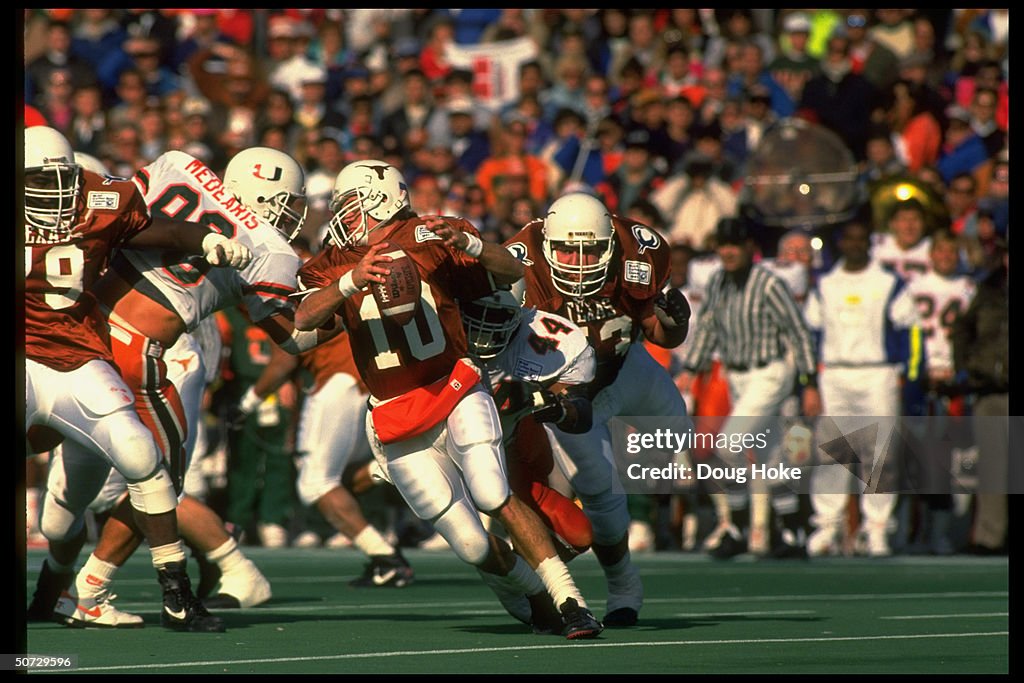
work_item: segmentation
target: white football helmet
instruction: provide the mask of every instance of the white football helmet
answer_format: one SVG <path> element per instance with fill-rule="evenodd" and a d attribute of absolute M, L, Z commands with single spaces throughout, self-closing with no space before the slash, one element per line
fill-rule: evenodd
<path fill-rule="evenodd" d="M 588 194 L 578 192 L 564 195 L 551 204 L 544 220 L 543 255 L 551 270 L 553 284 L 558 291 L 571 297 L 582 298 L 596 294 L 603 287 L 615 248 L 614 232 L 610 213 L 601 201 Z M 563 258 L 576 252 L 576 264 L 561 262 L 555 252 L 563 253 Z M 595 263 L 587 264 L 586 257 L 597 256 Z"/>
<path fill-rule="evenodd" d="M 82 184 L 81 167 L 76 163 L 73 150 L 68 140 L 57 130 L 44 126 L 34 126 L 24 130 L 24 176 L 25 218 L 27 226 L 53 237 L 61 237 L 70 234 L 77 221 Z"/>
<path fill-rule="evenodd" d="M 336 245 L 342 248 L 366 244 L 369 233 L 410 205 L 408 185 L 400 171 L 386 162 L 377 160 L 363 160 L 351 163 L 341 170 L 335 182 L 330 205 L 331 217 L 328 228 Z M 372 218 L 377 222 L 371 227 L 368 223 L 368 218 Z"/>
<path fill-rule="evenodd" d="M 227 165 L 224 176 L 224 187 L 247 207 L 273 225 L 290 241 L 300 232 L 306 217 L 307 210 L 304 173 L 300 165 L 288 154 L 268 147 L 251 147 L 236 154 Z"/>
<path fill-rule="evenodd" d="M 103 162 L 93 155 L 75 150 L 74 155 L 75 162 L 83 169 L 105 176 L 110 176 L 111 172 Z"/>
<path fill-rule="evenodd" d="M 484 360 L 494 358 L 507 347 L 520 323 L 522 316 L 522 305 L 509 290 L 499 289 L 486 296 L 460 305 L 462 321 L 466 332 L 469 354 Z"/>

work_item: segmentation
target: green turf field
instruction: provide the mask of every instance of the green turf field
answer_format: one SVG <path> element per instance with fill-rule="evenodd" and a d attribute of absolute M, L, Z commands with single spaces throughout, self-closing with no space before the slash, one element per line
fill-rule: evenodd
<path fill-rule="evenodd" d="M 229 628 L 223 635 L 173 633 L 159 627 L 159 590 L 146 552 L 137 553 L 114 581 L 118 607 L 145 616 L 147 628 L 121 631 L 75 630 L 52 624 L 30 624 L 27 636 L 29 654 L 77 654 L 79 672 L 146 673 L 541 673 L 1006 673 L 1008 669 L 1008 563 L 1006 558 L 946 558 L 834 559 L 811 561 L 714 561 L 702 555 L 667 553 L 635 555 L 645 581 L 646 597 L 638 628 L 606 631 L 596 640 L 571 642 L 555 636 L 537 636 L 507 615 L 473 571 L 449 553 L 406 552 L 417 573 L 416 584 L 404 589 L 353 589 L 345 583 L 361 571 L 361 556 L 354 550 L 245 549 L 274 585 L 271 602 L 248 611 L 222 611 Z M 598 619 L 604 615 L 604 579 L 591 553 L 572 562 L 569 566 Z M 28 552 L 29 595 L 43 556 L 41 551 Z"/>

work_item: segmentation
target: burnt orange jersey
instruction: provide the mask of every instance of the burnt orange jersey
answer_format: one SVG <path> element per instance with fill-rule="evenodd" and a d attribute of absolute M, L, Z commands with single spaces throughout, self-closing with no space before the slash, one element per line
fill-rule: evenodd
<path fill-rule="evenodd" d="M 349 336 L 345 331 L 338 335 L 306 352 L 299 355 L 299 363 L 313 376 L 314 384 L 313 391 L 319 391 L 323 386 L 334 374 L 343 373 L 351 376 L 356 379 L 361 392 L 367 393 L 367 387 L 360 377 L 359 372 L 356 366 L 349 340 Z"/>
<path fill-rule="evenodd" d="M 83 169 L 83 186 L 79 221 L 65 240 L 51 242 L 38 232 L 25 227 L 25 278 L 26 356 L 58 371 L 71 371 L 94 359 L 112 360 L 106 324 L 97 313 L 95 300 L 89 290 L 107 266 L 113 251 L 149 225 L 151 221 L 143 199 L 132 182 L 107 178 Z"/>
<path fill-rule="evenodd" d="M 597 366 L 597 389 L 613 380 L 616 371 L 631 343 L 637 340 L 642 332 L 640 321 L 652 315 L 654 300 L 661 292 L 669 276 L 669 246 L 653 229 L 615 215 L 612 220 L 616 246 L 604 285 L 597 294 L 583 298 L 568 297 L 555 288 L 543 249 L 543 220 L 534 220 L 505 243 L 505 247 L 524 264 L 526 289 L 525 306 L 556 313 L 568 318 L 584 330 L 595 351 Z"/>
<path fill-rule="evenodd" d="M 473 300 L 493 291 L 493 284 L 488 272 L 479 262 L 461 251 L 449 247 L 415 217 L 396 222 L 383 228 L 384 239 L 405 251 L 415 263 L 421 279 L 421 296 L 414 318 L 403 326 L 381 314 L 375 300 L 367 289 L 347 298 L 339 310 L 349 335 L 353 357 L 361 377 L 375 399 L 386 400 L 427 385 L 449 375 L 458 359 L 466 356 L 467 345 L 457 300 Z M 298 272 L 300 287 L 307 290 L 329 286 L 347 272 L 353 269 L 370 247 L 364 246 L 341 249 L 330 245 L 303 265 Z M 448 217 L 449 224 L 465 232 L 478 235 L 476 229 L 465 219 Z"/>

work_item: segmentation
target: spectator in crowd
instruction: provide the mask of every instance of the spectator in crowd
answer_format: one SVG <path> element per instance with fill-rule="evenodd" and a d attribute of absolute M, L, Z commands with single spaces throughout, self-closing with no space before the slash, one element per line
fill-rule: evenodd
<path fill-rule="evenodd" d="M 969 173 L 962 172 L 950 179 L 948 189 L 945 195 L 946 205 L 950 215 L 950 229 L 956 235 L 977 235 L 978 185 L 974 176 Z"/>
<path fill-rule="evenodd" d="M 667 231 L 671 242 L 686 244 L 698 252 L 712 248 L 711 237 L 722 218 L 736 217 L 738 210 L 738 197 L 729 185 L 714 175 L 712 160 L 699 152 L 694 152 L 685 159 L 682 173 L 671 176 L 651 195 L 651 200 L 664 216 L 669 217 Z"/>
<path fill-rule="evenodd" d="M 102 92 L 96 83 L 77 88 L 72 97 L 73 116 L 68 128 L 68 139 L 74 150 L 94 155 L 98 154 L 105 137 L 107 126 L 107 113 L 103 106 Z"/>
<path fill-rule="evenodd" d="M 873 38 L 869 30 L 869 23 L 871 18 L 870 9 L 851 9 L 845 15 L 845 29 L 850 41 L 850 51 L 852 72 L 861 75 L 880 92 L 889 88 L 897 77 L 900 61 L 890 49 Z"/>
<path fill-rule="evenodd" d="M 970 113 L 970 124 L 972 131 L 982 139 L 989 157 L 994 159 L 1004 147 L 1007 139 L 1006 131 L 1000 128 L 996 121 L 996 112 L 998 107 L 999 99 L 997 91 L 987 86 L 985 87 L 976 87 L 971 100 Z"/>
<path fill-rule="evenodd" d="M 526 181 L 526 195 L 539 205 L 546 204 L 549 198 L 548 187 L 549 170 L 547 162 L 525 152 L 526 128 L 525 124 L 519 121 L 512 121 L 500 129 L 496 135 L 497 144 L 493 146 L 493 153 L 481 162 L 476 173 L 477 181 L 487 197 L 488 206 L 492 211 L 497 207 L 500 199 L 512 200 L 521 196 L 521 192 L 512 192 L 512 184 Z"/>
<path fill-rule="evenodd" d="M 891 128 L 895 136 L 897 152 L 900 160 L 911 173 L 917 173 L 922 167 L 934 165 L 938 159 L 942 142 L 942 129 L 936 116 L 928 109 L 921 90 L 908 81 L 900 79 L 895 82 L 885 98 L 885 121 Z"/>
<path fill-rule="evenodd" d="M 69 80 L 69 87 L 73 88 L 96 80 L 90 63 L 73 53 L 71 49 L 72 44 L 71 29 L 66 22 L 54 20 L 49 23 L 46 33 L 46 48 L 42 55 L 30 62 L 26 68 L 27 85 L 31 94 L 38 95 L 43 92 L 50 81 L 50 72 L 56 69 L 64 69 Z"/>
<path fill-rule="evenodd" d="M 651 135 L 647 130 L 642 128 L 631 131 L 626 135 L 622 162 L 614 173 L 609 176 L 608 185 L 611 191 L 609 199 L 606 204 L 611 212 L 628 216 L 628 209 L 641 200 L 647 200 L 663 183 L 665 178 L 658 170 L 658 164 L 654 163 Z"/>
<path fill-rule="evenodd" d="M 826 54 L 821 61 L 821 74 L 810 79 L 805 86 L 799 108 L 801 115 L 834 131 L 842 138 L 858 161 L 864 158 L 866 137 L 871 111 L 870 107 L 876 92 L 872 85 L 862 76 L 852 72 L 852 63 L 849 52 L 849 39 L 844 29 L 829 37 Z"/>
<path fill-rule="evenodd" d="M 49 69 L 46 73 L 41 92 L 35 103 L 36 106 L 52 127 L 56 129 L 66 136 L 70 136 L 70 129 L 75 113 L 72 102 L 73 101 L 74 85 L 70 70 L 61 67 Z"/>
<path fill-rule="evenodd" d="M 971 552 L 988 555 L 1006 552 L 1008 537 L 1007 485 L 1009 470 L 1008 424 L 1005 417 L 1009 414 L 1009 313 L 1008 272 L 1009 254 L 1004 242 L 989 262 L 990 269 L 981 280 L 972 303 L 954 324 L 952 339 L 954 365 L 957 379 L 974 397 L 973 417 L 974 435 L 978 448 L 978 480 Z"/>
<path fill-rule="evenodd" d="M 947 184 L 951 184 L 954 177 L 964 174 L 970 174 L 974 180 L 981 193 L 986 193 L 993 163 L 986 148 L 984 140 L 971 128 L 971 116 L 967 110 L 954 104 L 948 108 L 946 112 L 948 123 L 936 167 Z"/>
<path fill-rule="evenodd" d="M 800 102 L 805 83 L 819 72 L 818 60 L 808 53 L 808 42 L 811 24 L 806 14 L 798 12 L 787 15 L 783 21 L 783 34 L 780 38 L 781 48 L 780 53 L 768 65 L 767 70 L 773 80 L 780 85 L 792 104 Z M 789 114 L 776 110 L 777 115 L 784 116 Z"/>
<path fill-rule="evenodd" d="M 911 55 L 915 47 L 914 27 L 910 17 L 915 10 L 903 9 L 878 9 L 875 14 L 879 22 L 869 30 L 871 38 L 889 49 L 899 59 L 904 59 Z"/>

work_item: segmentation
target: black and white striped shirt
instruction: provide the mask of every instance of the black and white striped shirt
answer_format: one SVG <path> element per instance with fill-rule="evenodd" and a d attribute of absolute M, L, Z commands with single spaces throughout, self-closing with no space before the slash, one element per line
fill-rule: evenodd
<path fill-rule="evenodd" d="M 787 346 L 793 349 L 798 372 L 813 375 L 816 370 L 814 340 L 800 309 L 789 289 L 779 277 L 760 265 L 754 263 L 744 283 L 739 284 L 723 269 L 714 273 L 708 283 L 706 300 L 684 363 L 692 371 L 705 370 L 715 349 L 728 369 L 753 369 L 784 358 Z"/>

